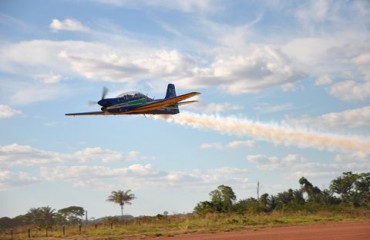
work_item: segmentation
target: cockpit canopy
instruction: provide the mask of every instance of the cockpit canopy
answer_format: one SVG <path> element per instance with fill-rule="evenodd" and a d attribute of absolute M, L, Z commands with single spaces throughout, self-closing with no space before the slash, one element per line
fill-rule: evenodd
<path fill-rule="evenodd" d="M 147 99 L 148 97 L 143 94 L 139 92 L 125 92 L 127 93 L 123 93 L 117 96 L 117 98 L 121 98 L 125 100 L 131 100 L 145 98 Z"/>

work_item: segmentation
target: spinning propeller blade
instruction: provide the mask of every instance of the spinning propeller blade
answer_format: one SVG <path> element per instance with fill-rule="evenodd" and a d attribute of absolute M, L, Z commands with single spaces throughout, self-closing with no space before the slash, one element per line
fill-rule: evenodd
<path fill-rule="evenodd" d="M 101 100 L 105 98 L 109 90 L 107 87 L 104 87 L 102 91 L 102 95 Z"/>
<path fill-rule="evenodd" d="M 101 96 L 101 100 L 105 99 L 106 96 L 109 90 L 107 87 L 103 87 Z M 90 106 L 98 104 L 98 101 L 88 101 L 88 105 Z"/>
<path fill-rule="evenodd" d="M 90 106 L 98 104 L 96 101 L 88 101 L 88 105 Z"/>

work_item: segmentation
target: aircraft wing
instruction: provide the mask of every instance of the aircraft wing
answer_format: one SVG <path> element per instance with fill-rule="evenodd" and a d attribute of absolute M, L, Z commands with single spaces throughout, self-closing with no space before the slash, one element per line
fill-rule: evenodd
<path fill-rule="evenodd" d="M 169 98 L 158 101 L 144 105 L 138 107 L 128 111 L 124 112 L 124 114 L 145 114 L 149 111 L 167 107 L 172 105 L 181 104 L 181 101 L 186 99 L 200 94 L 199 92 L 192 92 L 190 93 L 189 93 L 171 98 Z"/>
<path fill-rule="evenodd" d="M 86 115 L 84 116 L 91 115 L 106 115 L 110 114 L 102 111 L 98 111 L 96 112 L 90 112 L 74 113 L 68 113 L 64 115 L 69 116 L 82 116 Z"/>

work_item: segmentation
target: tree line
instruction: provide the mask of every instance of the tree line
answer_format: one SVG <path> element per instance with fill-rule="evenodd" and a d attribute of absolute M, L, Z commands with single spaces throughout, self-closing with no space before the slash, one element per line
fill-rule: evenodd
<path fill-rule="evenodd" d="M 287 211 L 291 212 L 298 211 L 308 211 L 313 212 L 323 210 L 328 211 L 329 210 L 337 211 L 344 208 L 370 208 L 370 173 L 360 173 L 344 172 L 342 175 L 332 180 L 329 188 L 322 190 L 312 184 L 309 180 L 304 177 L 299 179 L 300 188 L 295 190 L 291 189 L 278 193 L 274 195 L 265 193 L 255 198 L 251 197 L 237 201 L 236 196 L 231 187 L 223 185 L 217 186 L 219 187 L 209 193 L 210 201 L 202 201 L 198 203 L 194 209 L 194 212 L 200 215 L 204 215 L 208 213 L 230 213 L 234 212 L 243 214 L 248 213 L 267 213 L 275 211 Z M 258 186 L 257 192 L 260 191 Z"/>
<path fill-rule="evenodd" d="M 299 211 L 308 211 L 313 212 L 323 210 L 328 211 L 336 211 L 348 208 L 363 208 L 370 209 L 370 173 L 360 173 L 344 172 L 342 175 L 332 180 L 328 189 L 321 189 L 313 185 L 309 180 L 304 177 L 299 179 L 300 188 L 295 190 L 291 189 L 275 194 L 271 194 L 265 193 L 259 196 L 259 186 L 257 190 L 257 198 L 252 197 L 237 201 L 237 197 L 231 187 L 223 185 L 218 186 L 217 188 L 209 193 L 210 201 L 202 201 L 197 204 L 194 209 L 195 214 L 202 216 L 208 213 L 238 213 L 242 214 L 255 213 L 270 213 L 276 211 L 292 212 Z M 33 226 L 42 229 L 49 229 L 56 225 L 60 226 L 81 224 L 86 212 L 84 208 L 77 206 L 71 206 L 57 211 L 49 206 L 44 207 L 32 208 L 25 214 L 12 218 L 4 217 L 0 219 L 0 231 L 5 229 L 14 228 L 21 226 Z M 123 207 L 131 202 L 137 197 L 129 190 L 125 191 L 124 190 L 112 191 L 106 200 L 115 203 L 119 205 L 121 210 L 121 216 L 123 216 Z"/>
<path fill-rule="evenodd" d="M 81 224 L 84 216 L 87 218 L 86 211 L 83 207 L 77 206 L 72 206 L 65 208 L 59 209 L 58 211 L 48 206 L 45 207 L 31 208 L 26 214 L 18 216 L 14 218 L 4 217 L 0 218 L 0 230 L 15 228 L 21 226 L 29 225 L 37 227 L 41 229 L 49 229 L 56 225 L 62 226 L 67 225 L 72 225 Z M 119 205 L 121 209 L 121 216 L 123 216 L 123 209 L 124 205 L 129 204 L 136 198 L 134 194 L 129 190 L 126 191 L 122 190 L 112 191 L 110 195 L 108 196 L 107 201 L 115 203 Z"/>

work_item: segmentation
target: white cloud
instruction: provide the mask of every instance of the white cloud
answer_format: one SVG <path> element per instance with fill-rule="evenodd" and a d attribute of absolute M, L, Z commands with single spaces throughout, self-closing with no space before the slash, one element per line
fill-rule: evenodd
<path fill-rule="evenodd" d="M 291 125 L 299 126 L 303 127 L 304 126 L 309 126 L 324 129 L 331 128 L 335 128 L 340 129 L 344 127 L 347 129 L 350 128 L 366 128 L 370 126 L 370 106 L 360 108 L 352 109 L 340 112 L 327 113 L 317 117 L 313 117 L 291 118 L 287 119 L 286 122 Z"/>
<path fill-rule="evenodd" d="M 101 166 L 97 165 L 93 166 L 70 166 L 40 167 L 40 178 L 50 181 L 63 181 L 71 183 L 76 187 L 94 187 L 105 188 L 110 185 L 119 186 L 124 178 L 125 184 L 137 189 L 156 186 L 162 188 L 169 188 L 176 187 L 196 189 L 197 188 L 210 188 L 220 184 L 232 183 L 241 187 L 249 180 L 244 176 L 249 170 L 238 168 L 231 168 L 229 167 L 204 170 L 195 169 L 190 171 L 160 171 L 156 169 L 149 164 L 135 164 L 125 167 L 113 168 L 106 166 Z"/>
<path fill-rule="evenodd" d="M 229 149 L 246 148 L 244 147 L 250 148 L 255 147 L 255 141 L 251 140 L 247 140 L 243 141 L 233 141 L 226 144 L 216 143 L 204 143 L 201 145 L 201 149 Z"/>
<path fill-rule="evenodd" d="M 114 151 L 107 149 L 103 149 L 99 147 L 94 147 L 96 148 L 86 148 L 80 151 L 78 151 L 70 155 L 69 157 L 74 158 L 78 161 L 81 162 L 102 161 L 100 162 L 106 163 L 111 162 L 124 161 L 126 156 L 122 153 Z"/>
<path fill-rule="evenodd" d="M 362 172 L 367 170 L 370 166 L 368 162 L 368 155 L 362 155 L 360 152 L 350 156 L 346 155 L 335 156 L 335 159 L 324 161 L 319 161 L 319 159 L 311 160 L 307 159 L 296 154 L 290 154 L 284 157 L 260 155 L 248 155 L 247 160 L 255 165 L 257 169 L 269 172 L 273 171 L 282 173 L 286 179 L 298 179 L 303 176 L 306 177 L 334 177 L 340 175 L 342 172 L 347 171 Z M 355 158 L 352 156 L 358 156 L 358 153 L 365 158 L 361 159 Z M 343 159 L 347 159 L 344 162 Z M 289 171 L 285 170 L 289 169 Z"/>
<path fill-rule="evenodd" d="M 198 40 L 199 51 L 184 51 L 180 49 L 171 47 L 167 49 L 154 46 L 148 41 L 142 40 L 142 36 L 131 34 L 125 38 L 124 42 L 112 44 L 105 36 L 110 33 L 95 33 L 94 37 L 101 40 L 93 42 L 73 41 L 64 41 L 56 42 L 44 40 L 26 41 L 16 44 L 11 44 L 1 49 L 0 66 L 9 71 L 20 73 L 19 69 L 24 68 L 32 74 L 36 75 L 43 71 L 59 73 L 52 76 L 45 76 L 40 79 L 45 83 L 55 83 L 60 81 L 62 76 L 73 74 L 97 81 L 105 81 L 127 83 L 137 83 L 143 79 L 164 79 L 152 81 L 170 81 L 183 88 L 207 88 L 216 86 L 227 93 L 236 94 L 258 92 L 271 87 L 281 87 L 284 91 L 295 89 L 295 83 L 312 73 L 319 77 L 315 84 L 329 84 L 335 80 L 337 76 L 338 68 L 351 64 L 362 66 L 361 71 L 365 71 L 364 63 L 368 62 L 368 57 L 365 53 L 359 54 L 360 45 L 365 45 L 364 40 L 368 37 L 357 29 L 350 32 L 346 29 L 340 28 L 337 32 L 326 34 L 299 35 L 295 38 L 286 39 L 286 43 L 273 39 L 269 44 L 261 43 L 255 43 L 247 37 L 255 33 L 253 28 L 263 19 L 263 14 L 258 14 L 250 23 L 236 26 L 208 21 L 203 18 L 197 21 L 201 29 L 210 29 L 207 38 L 212 43 L 202 49 L 205 44 Z M 328 19 L 335 22 L 334 17 L 345 11 L 343 4 L 336 9 L 326 1 L 317 2 L 313 1 L 301 5 L 294 15 L 303 22 L 322 22 Z M 109 0 L 101 2 L 128 7 L 162 7 L 187 11 L 213 8 L 209 1 L 151 1 L 130 1 Z M 86 30 L 86 27 L 76 20 L 70 19 L 60 20 L 54 19 L 51 25 L 53 29 L 68 30 Z M 343 99 L 351 98 L 353 90 L 346 97 L 344 89 L 354 87 L 333 86 L 332 94 Z M 362 90 L 361 98 L 366 98 L 370 95 L 367 90 Z M 113 33 L 109 39 L 123 38 Z M 218 105 L 212 106 L 223 109 L 228 106 Z M 361 85 L 357 88 L 368 89 L 366 85 Z M 191 45 L 197 40 L 193 38 Z"/>
<path fill-rule="evenodd" d="M 242 109 L 242 106 L 234 104 L 228 103 L 205 103 L 204 101 L 200 99 L 201 100 L 198 99 L 196 104 L 192 104 L 186 107 L 189 109 L 195 110 L 198 112 L 211 113 L 228 112 L 233 111 L 237 111 Z"/>
<path fill-rule="evenodd" d="M 0 104 L 0 119 L 4 118 L 8 118 L 21 114 L 22 112 L 18 110 L 12 108 L 6 105 L 4 105 Z"/>
<path fill-rule="evenodd" d="M 304 69 L 307 74 L 312 71 L 316 73 L 324 68 L 323 67 L 331 66 L 331 63 L 328 58 L 328 53 L 337 47 L 340 47 L 346 44 L 347 39 L 344 38 L 344 37 L 339 40 L 334 36 L 323 36 L 319 37 L 315 37 L 305 38 L 306 37 L 299 38 L 295 38 L 291 40 L 284 45 L 281 48 L 284 53 L 289 56 L 292 61 L 296 61 L 301 69 Z"/>
<path fill-rule="evenodd" d="M 52 100 L 64 95 L 69 91 L 63 91 L 66 90 L 62 87 L 58 86 L 43 86 L 30 83 L 23 83 L 18 85 L 25 87 L 21 90 L 15 91 L 15 92 L 10 98 L 11 101 L 17 104 L 21 104 L 21 105 L 44 101 Z"/>
<path fill-rule="evenodd" d="M 296 17 L 305 25 L 324 21 L 327 18 L 329 10 L 331 3 L 330 5 L 331 0 L 321 0 L 319 1 L 308 1 L 304 2 L 305 4 L 295 12 Z"/>
<path fill-rule="evenodd" d="M 286 56 L 278 49 L 268 46 L 263 46 L 261 47 L 257 47 L 251 52 L 246 52 L 242 55 L 238 54 L 223 54 L 216 56 L 213 62 L 209 67 L 197 68 L 193 68 L 192 79 L 188 78 L 187 81 L 196 86 L 203 87 L 208 87 L 216 85 L 221 89 L 232 94 L 239 94 L 251 92 L 257 92 L 261 90 L 275 86 L 279 86 L 299 80 L 305 75 L 293 68 Z"/>
<path fill-rule="evenodd" d="M 77 74 L 87 79 L 126 83 L 133 83 L 147 77 L 170 80 L 182 88 L 212 87 L 216 85 L 221 89 L 233 94 L 238 94 L 250 92 L 257 92 L 266 88 L 292 83 L 302 78 L 303 74 L 293 68 L 286 57 L 279 50 L 269 46 L 261 46 L 249 51 L 240 52 L 230 53 L 219 53 L 210 56 L 210 62 L 206 64 L 195 55 L 186 55 L 175 49 L 163 49 L 140 45 L 131 45 L 130 49 L 120 46 L 113 47 L 102 43 L 94 43 L 79 41 L 62 41 L 34 40 L 3 46 L 1 50 L 0 66 L 6 71 L 19 74 L 20 69 L 40 78 L 44 83 L 55 83 L 61 80 L 62 75 Z M 41 71 L 48 71 L 52 73 L 40 75 Z M 215 105 L 222 108 L 228 106 Z"/>
<path fill-rule="evenodd" d="M 62 21 L 57 19 L 53 19 L 49 26 L 51 30 L 55 32 L 60 31 L 80 31 L 84 32 L 89 31 L 91 30 L 78 21 L 74 19 L 68 19 L 68 18 Z"/>
<path fill-rule="evenodd" d="M 255 141 L 251 140 L 248 140 L 244 141 L 235 141 L 228 143 L 227 147 L 235 149 L 236 148 L 241 148 L 246 147 L 250 148 L 255 147 Z"/>
<path fill-rule="evenodd" d="M 86 163 L 97 162 L 105 163 L 118 162 L 129 160 L 135 160 L 146 159 L 150 158 L 136 151 L 130 151 L 128 154 L 98 147 L 87 148 L 71 153 L 62 153 L 43 150 L 26 145 L 11 144 L 9 145 L 0 146 L 0 166 L 7 168 L 15 166 L 36 166 L 52 164 L 62 164 L 70 162 Z"/>
<path fill-rule="evenodd" d="M 130 164 L 126 166 L 118 166 L 110 164 L 118 161 L 121 162 L 127 160 L 147 158 L 136 151 L 131 151 L 128 155 L 117 152 L 100 148 L 87 148 L 71 153 L 64 153 L 47 151 L 29 146 L 13 144 L 0 147 L 0 166 L 2 170 L 0 173 L 0 190 L 6 190 L 14 187 L 18 187 L 38 182 L 49 181 L 67 182 L 76 187 L 95 187 L 101 189 L 107 189 L 107 187 L 119 187 L 123 180 L 133 188 L 144 188 L 154 186 L 164 188 L 180 187 L 193 189 L 198 188 L 204 188 L 208 189 L 221 184 L 231 183 L 240 187 L 245 187 L 245 183 L 249 181 L 244 175 L 249 172 L 247 169 L 227 167 L 203 170 L 197 169 L 186 171 L 162 171 L 155 168 L 150 164 Z"/>
<path fill-rule="evenodd" d="M 223 168 L 204 170 L 195 169 L 187 172 L 183 171 L 179 172 L 175 172 L 158 171 L 149 164 L 143 165 L 139 164 L 135 164 L 127 167 L 116 168 L 112 168 L 104 166 L 62 166 L 50 168 L 46 167 L 41 168 L 41 177 L 50 181 L 64 181 L 72 183 L 75 187 L 93 187 L 91 186 L 102 187 L 111 184 L 119 185 L 123 178 L 125 183 L 136 189 L 150 187 L 154 186 L 162 188 L 176 187 L 189 188 L 193 189 L 206 187 L 207 188 L 213 187 L 218 184 L 233 183 L 241 186 L 249 180 L 244 175 L 249 172 L 245 169 L 227 167 Z"/>
<path fill-rule="evenodd" d="M 292 170 L 294 169 L 296 165 L 302 164 L 306 162 L 306 160 L 298 155 L 294 154 L 290 154 L 283 158 L 274 157 L 276 156 L 269 157 L 262 155 L 248 155 L 247 157 L 248 161 L 253 163 L 256 164 L 258 169 L 266 171 L 271 171 L 276 170 L 278 169 L 283 170 L 288 168 Z"/>
<path fill-rule="evenodd" d="M 35 78 L 39 80 L 43 83 L 48 84 L 54 84 L 60 82 L 63 78 L 63 76 L 59 74 L 49 73 L 45 74 L 39 74 L 35 75 Z"/>
<path fill-rule="evenodd" d="M 321 86 L 322 85 L 326 85 L 332 83 L 333 81 L 329 74 L 324 74 L 320 75 L 317 79 L 316 78 L 315 85 Z"/>
<path fill-rule="evenodd" d="M 153 0 L 149 1 L 141 0 L 132 1 L 122 0 L 95 0 L 101 3 L 114 5 L 117 6 L 136 8 L 155 7 L 153 8 L 170 9 L 177 10 L 185 12 L 193 12 L 198 11 L 203 12 L 214 11 L 216 8 L 212 1 L 206 0 L 189 0 L 185 1 L 179 0 Z"/>
<path fill-rule="evenodd" d="M 267 103 L 257 103 L 254 109 L 259 112 L 266 113 L 274 113 L 291 110 L 293 107 L 294 106 L 290 103 L 282 104 L 278 105 L 274 105 Z"/>
<path fill-rule="evenodd" d="M 200 145 L 201 149 L 222 149 L 225 147 L 220 143 L 204 143 Z"/>
<path fill-rule="evenodd" d="M 19 172 L 9 171 L 5 170 L 5 171 L 0 170 L 0 191 L 2 191 L 14 188 L 20 187 L 38 182 L 39 181 L 38 177 L 36 177 L 32 174 L 25 172 Z"/>
<path fill-rule="evenodd" d="M 368 99 L 370 96 L 370 81 L 366 82 L 360 82 L 352 80 L 346 80 L 348 81 L 343 81 L 332 85 L 330 88 L 330 94 L 340 99 L 347 101 L 362 101 Z"/>

